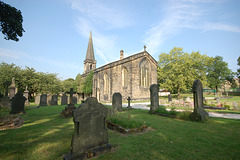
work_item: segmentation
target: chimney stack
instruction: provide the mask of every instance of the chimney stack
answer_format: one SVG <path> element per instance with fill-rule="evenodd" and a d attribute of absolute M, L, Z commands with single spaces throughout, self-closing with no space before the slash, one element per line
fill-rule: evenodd
<path fill-rule="evenodd" d="M 123 55 L 124 51 L 122 49 L 120 52 L 120 59 L 121 61 L 124 57 L 124 53 Z"/>

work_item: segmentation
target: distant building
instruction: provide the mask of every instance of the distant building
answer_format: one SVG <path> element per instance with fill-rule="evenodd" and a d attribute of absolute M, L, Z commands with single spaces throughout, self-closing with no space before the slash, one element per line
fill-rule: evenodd
<path fill-rule="evenodd" d="M 122 49 L 120 52 L 120 60 L 107 64 L 96 69 L 96 62 L 94 54 L 92 38 L 92 33 L 90 32 L 88 47 L 86 55 L 86 58 L 84 62 L 84 72 L 82 76 L 85 77 L 88 75 L 91 70 L 94 72 L 93 79 L 93 91 L 92 96 L 97 98 L 100 101 L 112 101 L 112 95 L 116 92 L 120 92 L 125 100 L 129 97 L 134 100 L 140 100 L 149 99 L 150 95 L 149 88 L 151 84 L 157 84 L 157 61 L 146 51 L 146 47 L 144 45 L 144 51 L 125 58 L 124 57 L 124 53 Z"/>

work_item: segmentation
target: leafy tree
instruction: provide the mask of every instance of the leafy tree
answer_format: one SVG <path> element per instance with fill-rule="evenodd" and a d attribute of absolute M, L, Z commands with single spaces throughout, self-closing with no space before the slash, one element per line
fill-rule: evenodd
<path fill-rule="evenodd" d="M 5 92 L 6 89 L 9 89 L 7 88 L 11 85 L 12 79 L 14 76 L 16 80 L 18 79 L 20 70 L 22 69 L 14 64 L 8 64 L 4 62 L 3 61 L 0 65 L 0 90 L 2 93 Z"/>
<path fill-rule="evenodd" d="M 81 75 L 82 74 L 79 74 L 77 75 L 75 80 L 77 93 L 83 93 L 84 80 Z"/>
<path fill-rule="evenodd" d="M 76 91 L 76 87 L 75 80 L 73 78 L 69 78 L 67 79 L 63 81 L 62 80 L 63 88 L 64 93 L 65 92 L 69 92 L 70 88 L 73 88 L 74 91 Z"/>
<path fill-rule="evenodd" d="M 208 82 L 210 88 L 215 88 L 217 92 L 218 90 L 218 86 L 219 86 L 224 83 L 225 83 L 225 79 L 226 81 L 228 77 L 231 77 L 232 73 L 230 69 L 228 67 L 228 63 L 224 62 L 222 57 L 220 56 L 214 56 L 216 57 L 212 58 L 208 66 L 207 78 Z"/>
<path fill-rule="evenodd" d="M 83 94 L 84 93 L 88 95 L 90 95 L 92 93 L 93 83 L 93 71 L 90 71 L 90 72 L 87 76 L 84 82 L 83 90 Z"/>
<path fill-rule="evenodd" d="M 22 25 L 23 19 L 22 15 L 20 10 L 18 10 L 14 7 L 10 6 L 10 5 L 5 3 L 1 1 L 0 2 L 0 25 L 1 23 L 0 31 L 2 31 L 3 35 L 5 35 L 4 39 L 8 40 L 12 40 L 17 41 L 20 39 L 17 37 L 22 37 L 24 30 Z"/>
<path fill-rule="evenodd" d="M 164 88 L 170 91 L 175 93 L 177 92 L 178 93 L 178 97 L 180 96 L 180 92 L 183 91 L 190 90 L 194 81 L 194 80 L 199 79 L 202 81 L 203 85 L 207 85 L 206 78 L 206 73 L 207 69 L 206 65 L 208 60 L 208 58 L 206 55 L 202 55 L 197 52 L 192 52 L 191 54 L 185 53 L 184 53 L 182 48 L 175 47 L 168 53 L 170 54 L 165 53 L 161 53 L 159 56 L 158 81 L 160 85 L 160 88 Z"/>
<path fill-rule="evenodd" d="M 237 75 L 239 79 L 239 83 L 240 81 L 240 68 L 238 69 L 237 70 Z M 240 57 L 239 55 L 237 62 L 238 60 L 238 64 L 240 67 Z"/>

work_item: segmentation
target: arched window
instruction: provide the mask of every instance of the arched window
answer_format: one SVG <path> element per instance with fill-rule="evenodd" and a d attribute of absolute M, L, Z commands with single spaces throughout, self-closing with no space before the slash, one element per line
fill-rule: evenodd
<path fill-rule="evenodd" d="M 147 59 L 143 59 L 140 63 L 140 86 L 143 87 L 149 87 L 149 65 L 147 61 L 145 60 Z"/>
<path fill-rule="evenodd" d="M 106 72 L 104 75 L 104 94 L 107 94 L 108 92 L 108 76 Z"/>
<path fill-rule="evenodd" d="M 127 67 L 123 67 L 122 70 L 122 86 L 124 87 L 128 86 L 128 72 L 126 68 Z"/>

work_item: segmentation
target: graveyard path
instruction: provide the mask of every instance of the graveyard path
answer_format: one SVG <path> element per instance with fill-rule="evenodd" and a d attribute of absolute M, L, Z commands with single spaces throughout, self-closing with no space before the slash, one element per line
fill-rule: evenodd
<path fill-rule="evenodd" d="M 240 114 L 223 113 L 209 112 L 208 112 L 210 117 L 224 118 L 235 119 L 240 119 Z M 150 105 L 150 102 L 143 102 L 141 103 L 131 103 L 131 107 L 137 109 L 151 110 L 149 109 L 151 108 L 147 106 Z M 127 107 L 128 105 L 127 103 L 123 103 L 122 105 L 123 107 Z M 110 103 L 108 103 L 108 105 L 113 105 Z M 182 110 L 176 110 L 179 111 L 184 111 Z"/>

